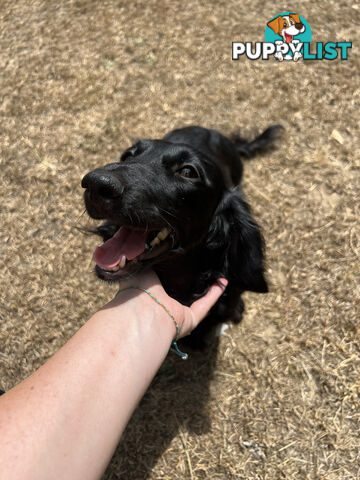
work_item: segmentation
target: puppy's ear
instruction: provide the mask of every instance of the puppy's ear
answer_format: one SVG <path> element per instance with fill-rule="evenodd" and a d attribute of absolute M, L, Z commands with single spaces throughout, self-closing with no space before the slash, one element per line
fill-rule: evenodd
<path fill-rule="evenodd" d="M 297 25 L 297 23 L 301 23 L 300 17 L 299 14 L 298 14 L 293 13 L 289 14 L 289 16 Z"/>
<path fill-rule="evenodd" d="M 264 275 L 264 243 L 258 226 L 253 218 L 249 207 L 238 190 L 233 190 L 226 193 L 223 198 L 214 215 L 207 239 L 207 247 L 214 251 L 214 255 L 221 257 L 222 265 L 222 274 L 235 286 L 243 290 L 247 290 L 262 293 L 267 293 L 268 287 Z"/>
<path fill-rule="evenodd" d="M 281 31 L 283 27 L 284 21 L 282 17 L 280 16 L 279 16 L 267 23 L 267 26 L 273 30 L 275 34 L 280 34 Z"/>

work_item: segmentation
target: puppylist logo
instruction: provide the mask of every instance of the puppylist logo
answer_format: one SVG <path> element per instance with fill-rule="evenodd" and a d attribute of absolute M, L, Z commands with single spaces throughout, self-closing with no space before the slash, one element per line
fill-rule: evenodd
<path fill-rule="evenodd" d="M 243 55 L 252 60 L 256 60 L 260 59 L 267 60 L 272 56 L 279 62 L 288 61 L 298 62 L 300 60 L 334 60 L 337 58 L 344 60 L 348 60 L 348 50 L 352 48 L 352 42 L 329 42 L 325 43 L 321 42 L 316 43 L 315 50 L 311 48 L 312 31 L 309 24 L 303 16 L 293 12 L 283 12 L 273 17 L 267 24 L 265 30 L 265 42 L 232 42 L 232 60 L 238 60 Z"/>

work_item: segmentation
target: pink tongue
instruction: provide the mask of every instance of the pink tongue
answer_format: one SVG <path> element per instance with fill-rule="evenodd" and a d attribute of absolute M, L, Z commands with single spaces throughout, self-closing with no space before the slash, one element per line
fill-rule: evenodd
<path fill-rule="evenodd" d="M 94 254 L 94 260 L 98 266 L 104 269 L 108 269 L 114 267 L 120 263 L 123 255 L 125 255 L 128 260 L 131 260 L 142 253 L 145 249 L 146 232 L 144 232 L 125 227 L 121 227 L 115 234 L 113 237 L 108 240 L 101 246 L 96 248 Z"/>

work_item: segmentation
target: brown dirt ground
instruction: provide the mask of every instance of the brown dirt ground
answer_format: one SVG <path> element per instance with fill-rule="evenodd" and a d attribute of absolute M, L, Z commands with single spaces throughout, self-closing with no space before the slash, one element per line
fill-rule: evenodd
<path fill-rule="evenodd" d="M 102 1 L 2 1 L 0 7 L 1 215 L 0 250 L 1 299 L 0 322 L 0 386 L 6 390 L 29 375 L 49 357 L 114 293 L 114 288 L 96 281 L 89 264 L 96 239 L 81 234 L 73 227 L 92 223 L 83 213 L 81 177 L 90 169 L 113 160 L 136 137 L 158 138 L 173 128 L 192 123 L 217 128 L 226 134 L 240 127 L 243 134 L 251 136 L 270 124 L 282 122 L 287 134 L 277 149 L 246 165 L 244 188 L 267 240 L 267 264 L 272 293 L 265 295 L 247 294 L 245 320 L 221 336 L 217 354 L 193 355 L 187 363 L 169 357 L 137 411 L 104 477 L 108 479 L 217 479 L 222 480 L 281 479 L 359 479 L 359 405 L 360 391 L 359 320 L 360 228 L 358 128 L 359 114 L 359 64 L 355 46 L 359 36 L 359 6 L 350 2 L 302 2 L 300 14 L 308 20 L 313 30 L 313 41 L 354 41 L 349 61 L 326 61 L 280 64 L 270 61 L 231 61 L 231 41 L 262 41 L 265 24 L 273 15 L 289 8 L 283 1 L 268 7 L 258 0 L 181 2 L 172 0 Z"/>

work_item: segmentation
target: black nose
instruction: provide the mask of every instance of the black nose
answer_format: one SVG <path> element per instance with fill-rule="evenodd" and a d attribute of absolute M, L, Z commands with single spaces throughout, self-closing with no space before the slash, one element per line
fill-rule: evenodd
<path fill-rule="evenodd" d="M 98 171 L 92 171 L 86 175 L 82 180 L 81 184 L 83 188 L 87 189 L 90 193 L 91 197 L 100 197 L 103 199 L 113 199 L 117 198 L 121 196 L 123 192 L 123 186 L 119 179 L 111 173 Z"/>

